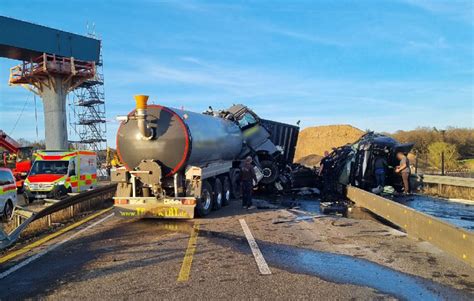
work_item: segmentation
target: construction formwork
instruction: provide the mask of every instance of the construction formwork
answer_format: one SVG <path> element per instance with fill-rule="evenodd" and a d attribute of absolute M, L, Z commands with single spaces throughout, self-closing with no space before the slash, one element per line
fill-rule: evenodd
<path fill-rule="evenodd" d="M 45 122 L 45 136 L 46 148 L 50 150 L 64 150 L 69 148 L 67 132 L 66 107 L 66 97 L 69 92 L 84 84 L 85 81 L 95 78 L 96 76 L 95 72 L 96 68 L 95 62 L 88 62 L 76 60 L 72 57 L 61 57 L 54 55 L 44 53 L 44 54 L 29 61 L 25 61 L 21 64 L 11 68 L 9 82 L 10 85 L 20 85 L 38 95 L 42 98 L 44 106 Z"/>

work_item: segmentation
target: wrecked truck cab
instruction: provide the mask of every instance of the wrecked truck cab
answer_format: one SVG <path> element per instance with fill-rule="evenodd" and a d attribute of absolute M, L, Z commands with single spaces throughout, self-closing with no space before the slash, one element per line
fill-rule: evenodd
<path fill-rule="evenodd" d="M 242 158 L 248 155 L 257 155 L 259 160 L 265 159 L 265 155 L 269 157 L 268 159 L 273 159 L 279 156 L 281 152 L 277 146 L 270 140 L 270 132 L 262 125 L 261 120 L 257 114 L 244 105 L 238 104 L 239 105 L 234 105 L 221 113 L 225 119 L 232 121 L 238 125 L 242 132 L 244 145 L 241 154 L 238 156 Z"/>
<path fill-rule="evenodd" d="M 242 132 L 243 140 L 243 146 L 239 157 L 242 158 L 249 155 L 253 157 L 256 164 L 261 171 L 263 175 L 260 183 L 264 185 L 278 185 L 283 168 L 281 160 L 283 153 L 283 148 L 272 141 L 270 132 L 264 125 L 263 120 L 249 108 L 243 105 L 238 104 L 220 112 L 220 116 L 225 119 L 232 121 L 237 124 Z"/>
<path fill-rule="evenodd" d="M 375 175 L 375 158 L 380 157 L 386 158 L 387 166 L 385 176 L 386 184 L 393 187 L 397 191 L 402 191 L 403 185 L 400 175 L 394 172 L 394 167 L 399 164 L 396 154 L 400 152 L 407 154 L 413 147 L 413 143 L 402 144 L 390 137 L 382 134 L 372 132 L 368 132 L 357 141 L 355 143 L 335 149 L 329 156 L 329 166 L 325 167 L 322 174 L 324 185 L 329 186 L 325 189 L 333 192 L 342 193 L 344 185 L 351 185 L 369 191 L 376 186 Z"/>

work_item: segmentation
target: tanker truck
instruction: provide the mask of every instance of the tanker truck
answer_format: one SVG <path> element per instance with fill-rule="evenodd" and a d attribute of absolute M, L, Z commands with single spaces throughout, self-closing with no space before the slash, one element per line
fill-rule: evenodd
<path fill-rule="evenodd" d="M 273 143 L 269 131 L 264 127 L 255 113 L 243 105 L 235 105 L 226 110 L 218 111 L 208 110 L 203 114 L 164 106 L 147 104 L 148 96 L 136 95 L 136 109 L 127 115 L 116 117 L 121 122 L 117 134 L 117 153 L 124 167 L 111 172 L 111 180 L 118 183 L 114 203 L 121 216 L 128 217 L 194 218 L 195 214 L 201 217 L 228 204 L 232 196 L 238 198 L 240 194 L 240 161 L 247 156 L 252 156 L 258 181 L 254 186 L 261 184 L 279 186 L 280 170 L 284 161 L 288 159 L 282 147 Z M 294 146 L 284 146 L 291 150 Z M 288 125 L 291 130 L 295 127 Z"/>

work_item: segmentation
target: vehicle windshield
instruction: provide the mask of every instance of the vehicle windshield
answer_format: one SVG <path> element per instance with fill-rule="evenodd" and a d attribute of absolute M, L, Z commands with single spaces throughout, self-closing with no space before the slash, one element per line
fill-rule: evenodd
<path fill-rule="evenodd" d="M 30 174 L 30 175 L 45 174 L 60 174 L 62 175 L 67 174 L 69 161 L 35 161 L 31 169 Z"/>
<path fill-rule="evenodd" d="M 240 127 L 240 128 L 244 128 L 255 124 L 256 123 L 257 123 L 256 119 L 249 113 L 245 113 L 238 122 Z"/>

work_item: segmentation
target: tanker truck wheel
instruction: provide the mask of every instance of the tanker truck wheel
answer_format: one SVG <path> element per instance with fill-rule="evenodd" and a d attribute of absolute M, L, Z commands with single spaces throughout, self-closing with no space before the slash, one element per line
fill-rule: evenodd
<path fill-rule="evenodd" d="M 218 178 L 216 178 L 214 182 L 213 196 L 214 196 L 213 200 L 213 204 L 214 210 L 217 210 L 221 208 L 223 204 L 224 195 L 223 192 L 223 188 L 221 180 Z"/>
<path fill-rule="evenodd" d="M 263 184 L 271 184 L 277 180 L 279 176 L 279 170 L 277 165 L 275 162 L 267 160 L 261 160 L 260 163 L 262 169 L 263 177 L 261 180 L 262 185 Z"/>
<path fill-rule="evenodd" d="M 235 199 L 240 199 L 241 195 L 241 189 L 240 174 L 240 170 L 236 169 L 231 174 L 231 182 L 232 188 L 231 186 L 232 192 L 232 194 Z"/>
<path fill-rule="evenodd" d="M 230 204 L 231 194 L 231 186 L 230 181 L 228 176 L 224 176 L 223 179 L 222 184 L 223 182 L 223 206 L 226 206 Z"/>
<path fill-rule="evenodd" d="M 211 211 L 212 207 L 212 187 L 209 183 L 208 181 L 203 181 L 202 184 L 201 196 L 202 197 L 197 200 L 196 212 L 199 217 L 203 217 L 208 215 Z"/>

